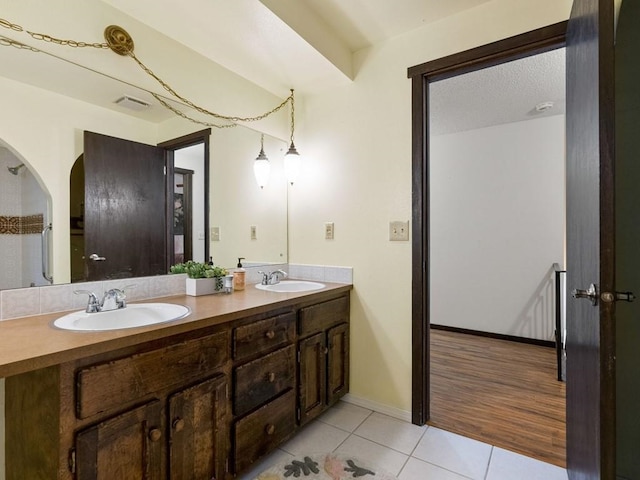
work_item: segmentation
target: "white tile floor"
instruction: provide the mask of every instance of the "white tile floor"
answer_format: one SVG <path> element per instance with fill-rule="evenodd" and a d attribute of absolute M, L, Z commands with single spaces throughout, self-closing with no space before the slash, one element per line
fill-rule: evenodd
<path fill-rule="evenodd" d="M 251 480 L 271 465 L 292 459 L 295 455 L 332 452 L 352 455 L 374 466 L 396 475 L 403 480 L 567 480 L 567 470 L 468 438 L 428 426 L 419 427 L 403 421 L 344 402 L 340 402 L 302 430 L 295 437 L 257 464 L 251 471 L 240 477 L 240 480 Z"/>

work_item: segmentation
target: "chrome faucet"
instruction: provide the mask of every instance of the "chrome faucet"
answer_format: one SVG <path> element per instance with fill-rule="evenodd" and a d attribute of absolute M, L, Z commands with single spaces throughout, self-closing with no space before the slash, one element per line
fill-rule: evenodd
<path fill-rule="evenodd" d="M 115 288 L 107 291 L 104 296 L 102 302 L 101 311 L 107 311 L 125 308 L 126 306 L 126 296 L 123 290 Z"/>
<path fill-rule="evenodd" d="M 272 272 L 268 272 L 258 271 L 258 273 L 262 275 L 262 279 L 261 284 L 264 285 L 274 285 L 279 283 L 282 277 L 286 277 L 289 275 L 284 271 L 280 269 Z"/>
<path fill-rule="evenodd" d="M 88 313 L 96 313 L 106 311 L 121 309 L 126 308 L 126 296 L 124 290 L 114 288 L 106 291 L 101 302 L 94 293 L 88 290 L 75 290 L 73 294 L 88 294 L 88 302 L 85 311 Z M 131 288 L 136 285 L 130 285 L 125 288 Z"/>

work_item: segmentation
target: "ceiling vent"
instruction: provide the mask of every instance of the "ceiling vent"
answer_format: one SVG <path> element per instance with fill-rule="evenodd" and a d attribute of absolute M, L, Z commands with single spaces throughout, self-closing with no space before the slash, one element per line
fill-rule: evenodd
<path fill-rule="evenodd" d="M 137 111 L 141 111 L 146 109 L 151 105 L 143 100 L 138 99 L 134 97 L 128 96 L 125 95 L 114 102 L 117 104 L 117 105 Z"/>

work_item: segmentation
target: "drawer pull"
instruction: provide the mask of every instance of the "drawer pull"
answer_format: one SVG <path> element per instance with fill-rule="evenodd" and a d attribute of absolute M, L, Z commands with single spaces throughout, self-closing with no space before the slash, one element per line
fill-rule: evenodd
<path fill-rule="evenodd" d="M 172 426 L 174 430 L 174 431 L 178 432 L 182 431 L 185 425 L 185 420 L 181 418 L 178 417 L 173 421 Z"/>
<path fill-rule="evenodd" d="M 162 437 L 162 433 L 160 429 L 154 428 L 149 431 L 149 439 L 153 442 L 157 442 Z"/>
<path fill-rule="evenodd" d="M 268 435 L 273 435 L 275 432 L 275 425 L 271 424 L 267 424 L 267 425 L 265 428 L 265 433 Z"/>
<path fill-rule="evenodd" d="M 269 339 L 273 339 L 275 336 L 275 332 L 272 330 L 270 330 L 266 332 L 265 336 Z"/>
<path fill-rule="evenodd" d="M 274 372 L 270 372 L 267 377 L 267 378 L 270 383 L 273 383 L 274 382 L 276 378 L 276 374 Z"/>

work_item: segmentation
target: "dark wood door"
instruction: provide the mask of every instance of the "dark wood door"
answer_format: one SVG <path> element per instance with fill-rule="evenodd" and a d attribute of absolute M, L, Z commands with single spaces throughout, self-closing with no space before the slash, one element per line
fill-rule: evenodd
<path fill-rule="evenodd" d="M 78 433 L 76 440 L 76 480 L 160 480 L 163 476 L 163 445 L 165 441 L 161 421 L 161 402 L 155 401 L 88 428 Z"/>
<path fill-rule="evenodd" d="M 299 342 L 299 376 L 300 374 L 299 384 L 300 424 L 304 424 L 314 418 L 322 412 L 325 406 L 326 390 L 326 351 L 325 333 L 321 332 L 305 339 Z"/>
<path fill-rule="evenodd" d="M 613 201 L 614 123 L 613 2 L 604 0 L 575 0 L 567 30 L 567 114 L 567 277 L 568 299 L 574 289 L 587 290 L 592 283 L 597 290 L 593 304 L 590 298 L 571 299 L 567 303 L 567 467 L 570 480 L 615 479 L 615 346 L 614 303 L 603 301 L 600 293 L 614 291 L 614 206 Z"/>
<path fill-rule="evenodd" d="M 86 280 L 147 276 L 168 273 L 167 254 L 165 152 L 162 148 L 85 131 L 84 141 L 85 197 L 84 213 Z M 93 261 L 89 258 L 93 253 L 106 260 Z"/>
<path fill-rule="evenodd" d="M 349 325 L 345 323 L 329 329 L 327 333 L 327 405 L 332 405 L 338 401 L 342 396 L 348 392 L 349 386 Z"/>
<path fill-rule="evenodd" d="M 228 451 L 226 439 L 227 423 L 225 392 L 227 386 L 224 375 L 220 375 L 172 395 L 169 399 L 169 424 L 170 434 L 169 463 L 170 479 L 175 480 L 206 480 L 224 478 L 225 466 Z"/>

